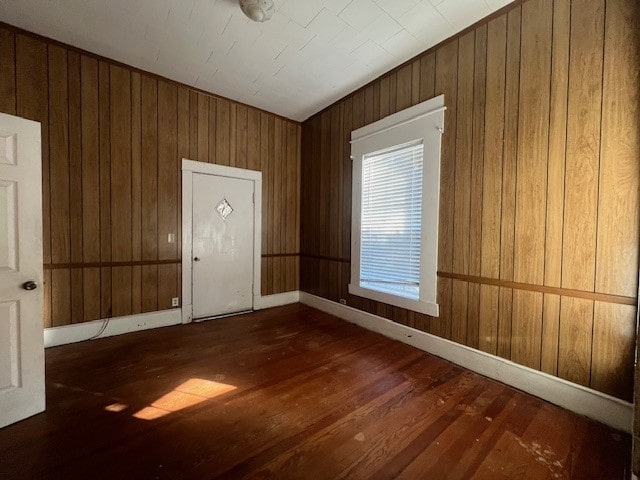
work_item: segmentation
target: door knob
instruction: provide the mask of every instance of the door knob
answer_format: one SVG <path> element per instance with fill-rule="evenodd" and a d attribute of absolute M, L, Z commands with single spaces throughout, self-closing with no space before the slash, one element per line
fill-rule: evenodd
<path fill-rule="evenodd" d="M 38 286 L 36 282 L 34 281 L 26 281 L 22 286 L 22 288 L 28 291 L 35 290 L 37 287 Z"/>
<path fill-rule="evenodd" d="M 200 258 L 198 257 L 194 257 L 194 262 L 199 262 L 200 260 Z"/>

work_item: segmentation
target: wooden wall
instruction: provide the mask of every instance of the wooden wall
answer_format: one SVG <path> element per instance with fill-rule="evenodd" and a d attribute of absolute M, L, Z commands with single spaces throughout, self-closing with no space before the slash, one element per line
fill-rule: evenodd
<path fill-rule="evenodd" d="M 263 171 L 263 227 L 262 294 L 298 290 L 299 251 L 299 166 L 300 124 L 165 80 L 81 51 L 6 26 L 0 28 L 0 111 L 42 122 L 44 249 L 46 304 L 46 327 L 171 308 L 171 297 L 181 297 L 181 158 Z M 174 243 L 167 242 L 169 233 L 177 235 Z"/>
<path fill-rule="evenodd" d="M 640 147 L 640 43 L 637 26 L 640 10 L 637 0 L 529 0 L 513 5 L 357 91 L 303 123 L 302 168 L 301 289 L 332 300 L 347 299 L 347 304 L 630 401 L 632 392 L 638 270 Z M 432 318 L 349 295 L 351 165 L 348 140 L 352 130 L 439 94 L 445 94 L 447 108 L 443 141 L 439 243 L 439 318 Z"/>

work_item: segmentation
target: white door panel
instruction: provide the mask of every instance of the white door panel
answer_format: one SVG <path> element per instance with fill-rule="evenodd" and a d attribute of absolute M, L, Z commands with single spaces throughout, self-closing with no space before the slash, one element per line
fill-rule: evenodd
<path fill-rule="evenodd" d="M 251 309 L 253 304 L 254 204 L 253 206 L 254 181 L 203 174 L 193 174 L 193 223 L 192 242 L 193 268 L 192 272 L 193 286 L 193 317 L 198 318 L 226 314 Z"/>
<path fill-rule="evenodd" d="M 4 114 L 0 114 L 0 428 L 42 411 L 45 407 L 43 325 L 43 278 L 40 123 Z M 26 282 L 31 282 L 35 289 L 25 289 Z"/>

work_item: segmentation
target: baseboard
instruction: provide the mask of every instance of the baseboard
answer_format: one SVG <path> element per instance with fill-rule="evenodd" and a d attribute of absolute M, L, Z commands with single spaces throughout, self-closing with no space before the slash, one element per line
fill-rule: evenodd
<path fill-rule="evenodd" d="M 100 334 L 99 338 L 113 336 L 138 331 L 174 325 L 182 323 L 181 310 L 176 308 L 167 310 L 113 318 L 110 319 L 107 326 L 104 331 Z M 97 335 L 101 330 L 104 324 L 104 320 L 98 320 L 94 321 L 65 326 L 49 328 L 44 329 L 44 339 L 45 347 L 51 347 L 84 341 L 88 340 Z"/>
<path fill-rule="evenodd" d="M 254 309 L 258 310 L 280 306 L 291 304 L 299 302 L 300 295 L 300 291 L 291 291 L 282 293 L 264 296 L 254 296 Z"/>
<path fill-rule="evenodd" d="M 396 340 L 410 345 L 490 378 L 497 380 L 557 405 L 625 432 L 631 433 L 633 418 L 633 405 L 629 403 L 611 396 L 478 350 L 393 322 L 387 319 L 304 292 L 300 292 L 300 302 Z"/>

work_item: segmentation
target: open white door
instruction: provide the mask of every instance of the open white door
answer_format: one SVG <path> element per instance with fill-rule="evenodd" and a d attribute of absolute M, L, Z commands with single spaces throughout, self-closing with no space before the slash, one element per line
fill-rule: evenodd
<path fill-rule="evenodd" d="M 6 114 L 0 114 L 0 428 L 45 410 L 43 323 L 43 266 L 41 180 L 41 140 L 39 123 Z"/>

